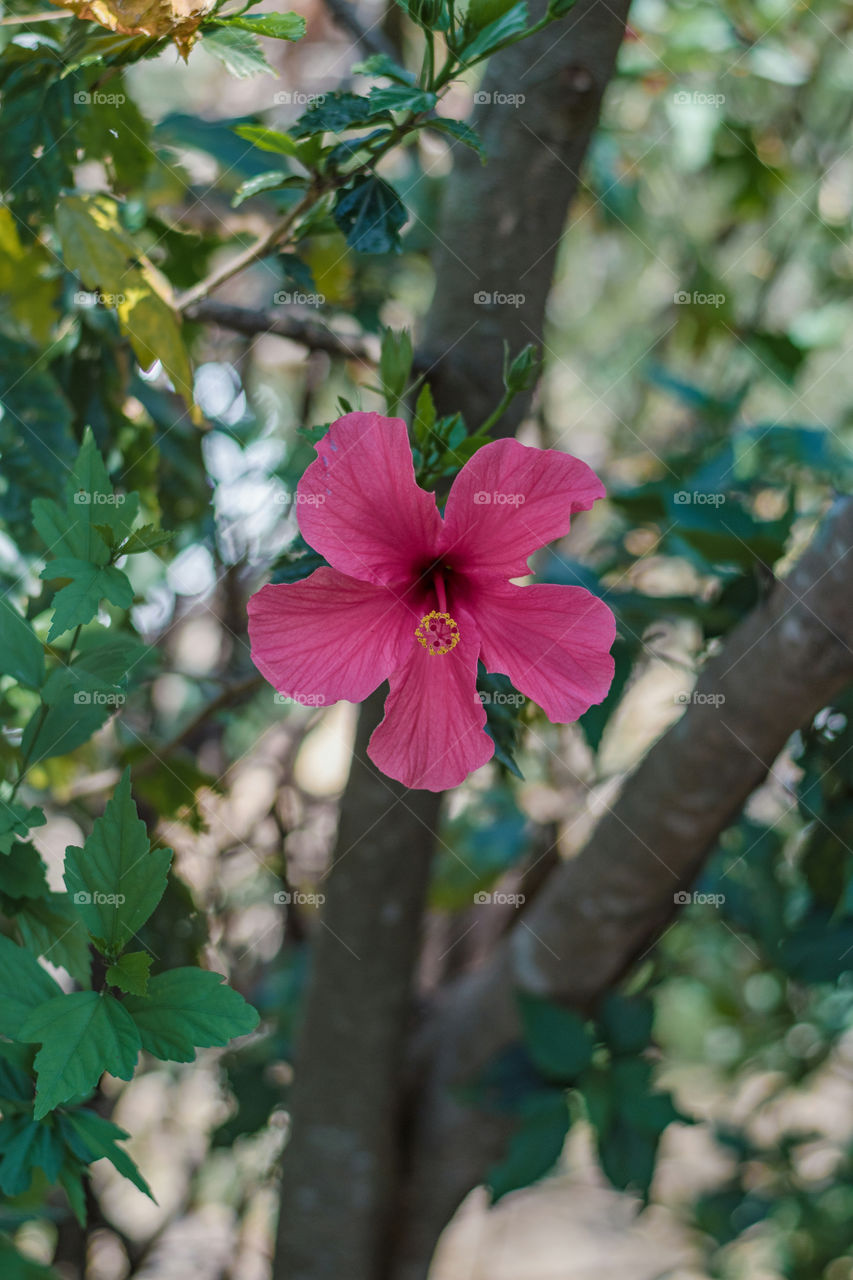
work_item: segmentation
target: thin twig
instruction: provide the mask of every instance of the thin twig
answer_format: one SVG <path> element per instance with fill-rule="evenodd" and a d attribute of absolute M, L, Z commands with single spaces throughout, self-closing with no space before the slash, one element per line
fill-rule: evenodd
<path fill-rule="evenodd" d="M 254 309 L 236 306 L 207 299 L 203 299 L 190 305 L 185 312 L 186 317 L 191 320 L 213 323 L 223 328 L 247 335 L 271 333 L 291 340 L 311 350 L 322 351 L 334 356 L 374 363 L 378 360 L 378 349 L 376 344 L 363 334 L 346 335 L 340 334 L 321 322 L 274 308 Z"/>

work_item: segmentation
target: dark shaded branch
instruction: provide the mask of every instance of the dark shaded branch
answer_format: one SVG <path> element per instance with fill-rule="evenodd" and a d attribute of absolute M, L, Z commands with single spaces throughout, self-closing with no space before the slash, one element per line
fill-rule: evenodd
<path fill-rule="evenodd" d="M 341 334 L 318 321 L 272 308 L 253 309 L 205 299 L 189 305 L 185 314 L 188 319 L 213 324 L 250 336 L 271 333 L 291 340 L 311 350 L 322 351 L 336 357 L 376 363 L 378 356 L 378 346 L 362 334 L 350 335 Z"/>
<path fill-rule="evenodd" d="M 403 1214 L 403 1250 L 393 1280 L 423 1280 L 438 1233 L 469 1190 L 481 1182 L 488 1167 L 499 1156 L 506 1131 L 490 1115 L 457 1106 L 450 1090 L 519 1036 L 514 993 L 520 987 L 588 1012 L 648 948 L 676 911 L 674 894 L 691 883 L 720 836 L 767 774 L 792 733 L 807 722 L 853 679 L 853 498 L 838 502 L 811 546 L 785 581 L 778 582 L 767 599 L 734 630 L 721 653 L 705 667 L 686 713 L 649 752 L 578 857 L 560 867 L 484 968 L 450 988 L 418 1045 L 418 1114 Z"/>

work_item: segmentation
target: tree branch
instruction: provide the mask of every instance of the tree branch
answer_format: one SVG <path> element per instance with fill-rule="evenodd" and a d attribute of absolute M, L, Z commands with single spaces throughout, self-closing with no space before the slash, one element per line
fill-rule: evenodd
<path fill-rule="evenodd" d="M 468 1191 L 481 1182 L 489 1166 L 499 1157 L 507 1131 L 492 1116 L 456 1105 L 451 1090 L 520 1035 L 514 993 L 519 987 L 588 1012 L 650 946 L 675 911 L 674 893 L 692 882 L 717 840 L 767 774 L 790 736 L 853 679 L 853 498 L 837 502 L 816 539 L 787 578 L 736 629 L 699 678 L 697 693 L 682 717 L 649 752 L 578 857 L 560 867 L 484 968 L 449 989 L 415 1049 L 418 1109 L 402 1208 L 401 1252 L 392 1280 L 423 1280 L 439 1232 Z"/>
<path fill-rule="evenodd" d="M 270 333 L 289 339 L 314 351 L 323 351 L 333 356 L 373 363 L 378 360 L 378 345 L 362 334 L 349 335 L 341 334 L 318 321 L 274 308 L 252 309 L 204 299 L 187 307 L 186 315 L 189 320 L 211 323 L 249 336 Z"/>

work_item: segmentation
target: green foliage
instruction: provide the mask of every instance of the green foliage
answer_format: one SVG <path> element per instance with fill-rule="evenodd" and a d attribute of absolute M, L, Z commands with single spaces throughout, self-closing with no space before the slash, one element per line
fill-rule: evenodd
<path fill-rule="evenodd" d="M 249 1034 L 258 1024 L 258 1015 L 238 993 L 224 984 L 222 975 L 194 968 L 179 968 L 154 976 L 149 982 L 146 996 L 130 996 L 124 1005 L 132 1015 L 146 1050 L 161 1059 L 185 1062 L 194 1060 L 196 1048 L 227 1044 L 234 1037 Z"/>
<path fill-rule="evenodd" d="M 337 196 L 334 208 L 335 221 L 351 247 L 359 252 L 380 254 L 400 251 L 401 247 L 399 233 L 407 218 L 405 207 L 394 189 L 384 180 L 372 174 L 358 179 L 350 188 L 341 190 Z"/>

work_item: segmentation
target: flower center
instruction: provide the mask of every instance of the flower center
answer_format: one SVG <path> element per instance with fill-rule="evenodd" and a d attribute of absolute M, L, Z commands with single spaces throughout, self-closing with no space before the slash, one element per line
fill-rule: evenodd
<path fill-rule="evenodd" d="M 415 636 L 431 655 L 442 655 L 451 651 L 459 641 L 460 637 L 458 625 L 449 613 L 433 610 L 422 618 L 415 630 Z"/>

